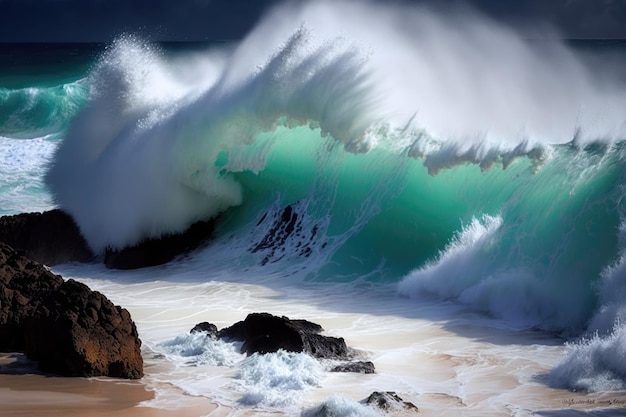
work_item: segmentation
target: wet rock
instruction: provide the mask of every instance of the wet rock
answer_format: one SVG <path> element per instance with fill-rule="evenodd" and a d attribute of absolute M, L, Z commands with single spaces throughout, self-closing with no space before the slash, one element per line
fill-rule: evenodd
<path fill-rule="evenodd" d="M 56 209 L 41 213 L 27 213 L 0 217 L 0 241 L 4 242 L 13 248 L 23 251 L 28 258 L 49 266 L 70 262 L 90 262 L 94 256 L 71 216 L 60 210 Z"/>
<path fill-rule="evenodd" d="M 419 408 L 412 403 L 404 400 L 394 392 L 389 391 L 387 392 L 374 392 L 364 401 L 368 404 L 387 412 L 392 412 L 404 410 L 407 411 L 419 412 Z"/>
<path fill-rule="evenodd" d="M 143 377 L 143 361 L 140 350 L 141 344 L 136 327 L 127 310 L 115 305 L 99 292 L 91 291 L 86 285 L 70 279 L 66 281 L 61 277 L 52 273 L 40 264 L 29 259 L 4 243 L 0 243 L 0 352 L 24 352 L 29 359 L 38 361 L 41 371 L 68 376 L 105 376 L 135 379 Z"/>
<path fill-rule="evenodd" d="M 305 343 L 304 351 L 309 353 L 313 356 L 319 358 L 347 358 L 349 355 L 349 351 L 344 339 L 342 338 L 333 337 L 310 333 L 305 333 L 303 338 Z"/>
<path fill-rule="evenodd" d="M 280 317 L 265 313 L 253 313 L 248 315 L 246 319 L 218 332 L 218 338 L 243 341 L 241 352 L 249 355 L 255 353 L 268 353 L 275 352 L 281 349 L 292 352 L 306 352 L 317 358 L 324 358 L 343 359 L 348 357 L 349 351 L 343 338 L 325 336 L 318 334 L 323 330 L 321 326 L 305 320 L 292 320 L 284 316 Z"/>
<path fill-rule="evenodd" d="M 215 219 L 205 221 L 200 221 L 193 224 L 184 232 L 176 234 L 171 234 L 158 238 L 147 239 L 137 245 L 119 250 L 117 249 L 106 249 L 104 256 L 104 262 L 107 267 L 113 269 L 136 269 L 144 267 L 159 265 L 169 262 L 179 255 L 183 255 L 196 249 L 211 238 L 215 227 Z"/>
<path fill-rule="evenodd" d="M 331 369 L 331 372 L 347 372 L 354 373 L 371 374 L 375 373 L 375 368 L 374 364 L 370 361 L 357 361 L 355 362 L 349 362 L 342 364 L 336 366 Z"/>
<path fill-rule="evenodd" d="M 206 322 L 201 322 L 194 326 L 190 331 L 190 333 L 205 332 L 207 333 L 207 335 L 213 338 L 216 338 L 218 333 L 218 329 L 217 328 L 214 324 Z"/>

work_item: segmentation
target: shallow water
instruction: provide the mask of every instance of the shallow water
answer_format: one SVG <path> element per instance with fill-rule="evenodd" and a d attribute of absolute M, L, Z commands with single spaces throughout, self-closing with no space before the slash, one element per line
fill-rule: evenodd
<path fill-rule="evenodd" d="M 205 282 L 186 282 L 179 265 L 156 267 L 140 273 L 110 272 L 100 267 L 65 265 L 53 269 L 65 277 L 78 279 L 128 309 L 138 326 L 146 362 L 144 383 L 156 391 L 156 397 L 146 404 L 153 407 L 174 408 L 184 403 L 178 388 L 191 395 L 207 397 L 231 410 L 228 415 L 242 415 L 246 410 L 258 415 L 294 415 L 312 408 L 337 395 L 358 404 L 374 391 L 394 391 L 404 399 L 417 405 L 424 415 L 524 416 L 548 410 L 585 410 L 608 406 L 604 401 L 613 400 L 611 407 L 626 399 L 624 392 L 587 394 L 547 388 L 543 380 L 552 367 L 559 362 L 564 350 L 563 340 L 543 331 L 516 330 L 496 319 L 483 316 L 452 302 L 435 302 L 424 298 L 416 307 L 415 300 L 398 298 L 392 286 L 384 288 L 360 284 L 342 284 L 324 285 L 314 283 L 280 288 L 254 284 L 254 277 L 244 273 L 232 278 L 204 276 Z M 259 365 L 262 374 L 278 376 L 273 386 L 263 386 L 263 396 L 259 392 L 260 381 L 242 381 L 239 377 L 245 358 L 236 352 L 237 346 L 220 346 L 198 339 L 191 341 L 185 336 L 194 325 L 202 321 L 209 321 L 221 328 L 243 319 L 248 313 L 261 311 L 314 321 L 324 326 L 325 334 L 345 338 L 348 345 L 356 350 L 357 357 L 374 362 L 377 374 L 371 375 L 329 373 L 328 364 L 322 363 L 322 369 L 294 365 L 290 372 L 280 376 L 285 357 Z M 178 344 L 189 352 L 184 356 L 173 354 L 163 346 Z M 256 405 L 242 402 L 251 393 L 262 396 Z M 297 382 L 308 378 L 315 382 L 302 384 Z M 216 356 L 226 364 L 213 364 Z"/>

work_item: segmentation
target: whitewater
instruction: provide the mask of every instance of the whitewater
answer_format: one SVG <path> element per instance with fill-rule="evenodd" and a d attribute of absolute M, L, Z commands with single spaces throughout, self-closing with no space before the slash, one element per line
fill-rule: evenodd
<path fill-rule="evenodd" d="M 138 327 L 146 363 L 144 383 L 158 395 L 144 406 L 175 410 L 192 397 L 206 397 L 219 406 L 210 415 L 306 415 L 366 416 L 380 414 L 361 401 L 374 391 L 394 391 L 426 415 L 529 416 L 626 415 L 626 244 L 625 197 L 626 120 L 625 45 L 615 42 L 574 45 L 560 40 L 557 32 L 544 32 L 534 40 L 468 9 L 456 10 L 357 2 L 318 2 L 286 3 L 269 10 L 247 37 L 236 42 L 166 47 L 127 33 L 94 54 L 84 52 L 86 65 L 67 64 L 72 76 L 45 73 L 35 78 L 19 78 L 17 69 L 5 66 L 0 77 L 0 215 L 60 208 L 72 215 L 94 252 L 134 245 L 144 239 L 182 231 L 198 220 L 217 218 L 215 238 L 205 246 L 166 265 L 133 271 L 109 271 L 101 263 L 57 265 L 52 271 L 83 282 L 129 310 Z M 260 311 L 318 322 L 329 335 L 344 337 L 359 358 L 375 362 L 376 375 L 330 373 L 331 364 L 287 352 L 245 358 L 235 345 L 187 333 L 198 322 L 209 321 L 221 328 Z"/>

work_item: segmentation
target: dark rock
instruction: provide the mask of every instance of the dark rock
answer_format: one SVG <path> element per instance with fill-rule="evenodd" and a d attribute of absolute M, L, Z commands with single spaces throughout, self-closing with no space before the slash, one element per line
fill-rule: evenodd
<path fill-rule="evenodd" d="M 241 351 L 249 355 L 255 353 L 268 353 L 275 352 L 281 349 L 292 352 L 306 352 L 317 358 L 347 358 L 349 352 L 343 338 L 324 336 L 319 334 L 323 329 L 317 324 L 304 320 L 291 320 L 286 317 L 280 317 L 265 313 L 253 313 L 248 315 L 244 321 L 239 322 L 228 328 L 222 329 L 218 334 L 219 338 L 243 341 Z"/>
<path fill-rule="evenodd" d="M 371 374 L 375 373 L 375 368 L 374 364 L 370 361 L 359 361 L 355 362 L 350 362 L 338 365 L 331 369 L 331 372 L 347 372 L 367 374 Z"/>
<path fill-rule="evenodd" d="M 389 391 L 387 392 L 374 392 L 366 399 L 366 403 L 385 411 L 395 411 L 406 410 L 415 412 L 419 412 L 419 408 L 412 403 L 405 401 L 394 392 Z"/>
<path fill-rule="evenodd" d="M 347 358 L 349 353 L 347 346 L 344 339 L 335 337 L 327 336 L 311 333 L 302 333 L 304 344 L 304 351 L 309 353 L 313 356 L 319 358 Z"/>
<path fill-rule="evenodd" d="M 0 241 L 4 242 L 16 249 L 24 251 L 25 255 L 29 258 L 46 265 L 53 265 L 70 262 L 89 262 L 96 259 L 71 216 L 58 209 L 40 213 L 29 213 L 0 217 Z M 170 261 L 179 255 L 187 253 L 197 248 L 212 236 L 215 226 L 215 219 L 193 223 L 184 233 L 166 235 L 160 238 L 148 239 L 137 245 L 119 250 L 107 249 L 104 254 L 104 262 L 107 267 L 115 269 L 132 269 L 163 264 Z"/>
<path fill-rule="evenodd" d="M 80 262 L 88 262 L 95 258 L 71 216 L 58 209 L 41 213 L 27 213 L 0 217 L 0 241 L 4 242 L 13 248 L 23 251 L 27 257 L 45 265 L 53 265 L 75 261 Z"/>
<path fill-rule="evenodd" d="M 307 320 L 299 319 L 289 319 L 283 316 L 285 319 L 289 320 L 292 325 L 301 332 L 315 334 L 321 333 L 324 329 L 319 324 L 311 322 Z"/>
<path fill-rule="evenodd" d="M 96 259 L 71 216 L 58 209 L 40 213 L 28 213 L 0 217 L 0 241 L 4 242 L 16 249 L 24 251 L 25 255 L 29 258 L 46 265 L 53 265 L 70 262 L 89 262 Z M 107 249 L 104 254 L 104 262 L 107 267 L 115 269 L 132 269 L 163 264 L 170 261 L 179 255 L 187 253 L 197 248 L 212 236 L 215 226 L 215 219 L 193 223 L 184 233 L 166 235 L 160 238 L 148 239 L 137 245 L 119 250 Z"/>
<path fill-rule="evenodd" d="M 215 219 L 205 221 L 199 221 L 190 226 L 185 232 L 167 235 L 157 238 L 147 239 L 137 245 L 119 250 L 115 249 L 106 249 L 104 256 L 104 263 L 108 268 L 117 269 L 133 269 L 164 264 L 172 260 L 177 256 L 187 253 L 197 248 L 203 243 L 210 239 L 213 233 L 215 226 Z"/>
<path fill-rule="evenodd" d="M 0 352 L 24 352 L 29 359 L 38 361 L 41 370 L 66 376 L 106 376 L 135 379 L 143 377 L 143 361 L 140 350 L 141 346 L 136 327 L 127 310 L 115 305 L 99 292 L 92 291 L 84 284 L 71 280 L 65 281 L 38 263 L 26 258 L 5 243 L 0 243 Z"/>
<path fill-rule="evenodd" d="M 190 333 L 205 332 L 206 332 L 208 336 L 215 338 L 217 337 L 218 331 L 217 327 L 214 324 L 206 322 L 201 322 L 193 327 L 190 331 Z"/>
<path fill-rule="evenodd" d="M 253 313 L 248 315 L 244 321 L 235 324 L 231 330 L 226 329 L 220 333 L 220 337 L 238 340 L 243 342 L 241 351 L 250 355 L 256 352 L 261 353 L 269 353 L 278 351 L 280 349 L 293 352 L 302 352 L 304 349 L 304 342 L 297 328 L 289 323 L 288 319 L 284 317 L 279 317 L 266 313 Z"/>
<path fill-rule="evenodd" d="M 220 339 L 242 341 L 246 339 L 246 333 L 244 321 L 240 321 L 227 328 L 219 329 L 217 337 Z"/>

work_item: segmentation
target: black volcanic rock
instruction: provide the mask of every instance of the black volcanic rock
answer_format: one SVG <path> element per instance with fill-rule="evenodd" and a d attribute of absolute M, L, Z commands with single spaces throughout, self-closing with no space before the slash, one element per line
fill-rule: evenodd
<path fill-rule="evenodd" d="M 284 316 L 280 317 L 265 313 L 250 313 L 245 320 L 217 332 L 219 338 L 242 341 L 243 343 L 241 351 L 249 355 L 256 353 L 268 353 L 275 352 L 281 349 L 292 352 L 306 352 L 317 358 L 347 358 L 349 353 L 348 348 L 343 338 L 325 336 L 318 334 L 323 330 L 321 326 L 305 320 L 292 320 Z"/>
<path fill-rule="evenodd" d="M 190 333 L 205 332 L 206 332 L 209 337 L 215 338 L 217 337 L 218 331 L 217 327 L 213 324 L 206 322 L 201 322 L 194 326 L 190 331 Z"/>
<path fill-rule="evenodd" d="M 71 216 L 60 210 L 56 209 L 41 213 L 27 213 L 0 217 L 0 241 L 5 243 L 14 248 L 23 251 L 27 257 L 40 263 L 50 266 L 74 261 L 79 262 L 90 262 L 94 256 Z"/>
<path fill-rule="evenodd" d="M 376 407 L 384 411 L 411 411 L 415 413 L 419 412 L 419 408 L 412 403 L 404 400 L 394 392 L 389 391 L 387 392 L 374 392 L 364 401 L 369 405 Z"/>
<path fill-rule="evenodd" d="M 350 362 L 338 365 L 332 368 L 330 372 L 346 372 L 367 374 L 371 374 L 375 373 L 375 368 L 374 364 L 370 361 L 358 361 L 354 362 Z"/>
<path fill-rule="evenodd" d="M 134 379 L 143 377 L 143 361 L 140 350 L 141 344 L 136 327 L 127 310 L 115 305 L 99 292 L 92 291 L 83 284 L 72 280 L 64 281 L 61 277 L 50 272 L 44 266 L 25 257 L 9 246 L 0 242 L 0 352 L 24 352 L 29 359 L 38 361 L 41 370 L 66 376 L 107 376 Z"/>
<path fill-rule="evenodd" d="M 163 264 L 172 260 L 177 256 L 187 253 L 197 248 L 203 243 L 210 239 L 213 233 L 215 226 L 215 219 L 205 221 L 199 221 L 193 224 L 184 232 L 176 234 L 171 234 L 158 238 L 147 239 L 137 245 L 119 250 L 115 249 L 106 249 L 104 257 L 104 262 L 107 267 L 113 269 L 134 269 Z"/>

